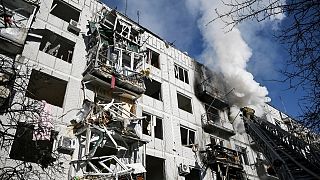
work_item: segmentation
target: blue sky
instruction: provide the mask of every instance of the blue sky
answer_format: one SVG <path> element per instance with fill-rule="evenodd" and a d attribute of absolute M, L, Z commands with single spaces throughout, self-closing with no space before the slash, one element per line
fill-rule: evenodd
<path fill-rule="evenodd" d="M 203 33 L 208 28 L 203 26 L 199 23 L 204 13 L 201 12 L 204 7 L 198 7 L 197 1 L 191 0 L 180 1 L 164 0 L 127 0 L 127 9 L 126 14 L 133 20 L 138 21 L 137 10 L 140 13 L 139 23 L 152 31 L 164 39 L 170 42 L 174 42 L 175 47 L 183 51 L 187 51 L 190 56 L 203 63 L 203 56 L 206 46 Z M 277 28 L 277 24 L 272 22 L 267 22 L 262 25 L 254 22 L 249 22 L 240 25 L 239 29 L 243 38 L 251 50 L 251 54 L 250 60 L 247 64 L 246 69 L 254 75 L 255 80 L 262 85 L 267 87 L 269 94 L 268 96 L 272 99 L 271 104 L 277 108 L 285 112 L 294 117 L 299 116 L 300 110 L 297 100 L 303 95 L 303 91 L 299 90 L 287 90 L 289 84 L 273 81 L 284 77 L 278 71 L 283 68 L 283 64 L 288 56 L 284 47 L 279 44 L 273 37 L 273 30 Z M 103 0 L 110 7 L 115 8 L 119 11 L 125 14 L 125 0 Z M 214 4 L 212 10 L 212 18 L 214 15 Z M 210 7 L 206 8 L 211 12 Z"/>

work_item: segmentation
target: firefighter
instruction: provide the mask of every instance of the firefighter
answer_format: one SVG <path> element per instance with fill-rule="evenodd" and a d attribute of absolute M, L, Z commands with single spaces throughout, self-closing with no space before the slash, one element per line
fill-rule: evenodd
<path fill-rule="evenodd" d="M 242 112 L 244 117 L 246 117 L 248 119 L 253 119 L 254 117 L 255 110 L 251 108 L 247 107 L 244 107 L 240 109 Z"/>

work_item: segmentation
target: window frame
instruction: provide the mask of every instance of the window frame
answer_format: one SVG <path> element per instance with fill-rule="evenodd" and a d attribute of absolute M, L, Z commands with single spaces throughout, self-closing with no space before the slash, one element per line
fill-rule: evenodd
<path fill-rule="evenodd" d="M 180 136 L 181 144 L 182 146 L 191 148 L 192 146 L 193 145 L 197 143 L 195 143 L 196 141 L 196 130 L 192 129 L 182 125 L 180 125 Z M 182 129 L 187 130 L 187 144 L 184 144 L 183 141 L 182 133 Z M 193 144 L 190 138 L 190 132 L 193 132 L 193 142 L 194 140 Z"/>
<path fill-rule="evenodd" d="M 75 50 L 76 42 L 73 41 L 69 39 L 68 38 L 56 33 L 49 29 L 44 29 L 42 32 L 42 37 L 40 43 L 39 50 L 48 55 L 52 56 L 68 63 L 71 64 L 73 63 L 74 54 Z M 52 50 L 58 47 L 59 45 L 59 48 L 55 50 Z M 53 41 L 51 37 L 55 37 Z M 52 51 L 51 53 L 49 52 Z"/>
<path fill-rule="evenodd" d="M 37 100 L 39 101 L 44 100 L 49 104 L 55 106 L 63 108 L 64 106 L 66 94 L 67 94 L 68 83 L 69 82 L 64 80 L 46 73 L 39 70 L 33 69 L 30 75 L 28 84 L 26 89 L 25 96 L 32 99 Z M 50 87 L 61 88 L 57 93 L 56 89 L 57 90 L 56 88 L 54 94 L 52 90 L 48 91 L 42 89 L 46 89 L 48 87 L 45 85 L 49 85 Z M 58 99 L 56 95 L 59 93 L 63 94 L 63 96 L 57 96 L 59 97 Z M 44 95 L 43 92 L 49 92 Z"/>
<path fill-rule="evenodd" d="M 145 93 L 143 94 L 145 95 L 152 98 L 157 100 L 159 101 L 163 101 L 162 85 L 162 83 L 156 80 L 152 79 L 145 79 L 144 82 L 146 89 Z M 149 84 L 150 83 L 152 85 L 156 85 L 152 83 L 159 83 L 157 84 L 161 86 L 160 87 L 159 91 L 156 91 L 160 93 L 156 94 L 160 96 L 157 98 L 155 96 L 151 96 L 155 94 L 149 95 L 147 94 L 148 88 L 146 81 L 151 81 L 147 83 Z"/>
<path fill-rule="evenodd" d="M 147 64 L 149 64 L 154 67 L 158 69 L 161 69 L 160 58 L 160 53 L 156 52 L 155 51 L 150 49 L 151 48 L 147 48 L 147 53 L 148 51 L 147 58 Z M 158 56 L 157 57 L 157 65 L 159 66 L 155 66 L 152 60 L 154 55 Z"/>
<path fill-rule="evenodd" d="M 76 21 L 78 24 L 80 19 L 81 14 L 81 10 L 73 6 L 69 3 L 65 1 L 57 0 L 53 0 L 52 4 L 50 9 L 51 9 L 49 13 L 54 16 L 68 23 L 69 23 L 71 19 L 72 20 Z M 74 19 L 71 17 L 69 18 L 58 15 L 59 13 L 55 11 L 56 6 L 64 6 L 69 8 L 75 11 L 74 13 L 79 13 L 77 14 L 72 14 L 78 17 Z"/>
<path fill-rule="evenodd" d="M 177 99 L 178 109 L 185 111 L 191 114 L 193 114 L 193 111 L 192 98 L 178 91 L 177 92 Z M 179 104 L 182 104 L 180 103 L 179 102 L 178 94 L 179 95 L 185 98 L 190 100 L 190 111 L 187 110 L 187 108 L 183 109 L 179 107 Z"/>
<path fill-rule="evenodd" d="M 150 121 L 147 127 L 150 126 L 150 134 L 148 134 L 144 133 L 144 121 L 148 120 L 147 119 L 147 118 L 141 120 L 142 134 L 155 138 L 162 140 L 163 140 L 163 118 L 160 117 L 146 111 L 142 111 L 142 116 L 150 116 Z M 161 122 L 161 128 L 160 137 L 157 137 L 157 134 L 159 133 L 156 133 L 158 122 Z"/>
<path fill-rule="evenodd" d="M 175 78 L 187 84 L 189 84 L 189 71 L 185 68 L 177 64 L 174 64 L 174 70 Z"/>

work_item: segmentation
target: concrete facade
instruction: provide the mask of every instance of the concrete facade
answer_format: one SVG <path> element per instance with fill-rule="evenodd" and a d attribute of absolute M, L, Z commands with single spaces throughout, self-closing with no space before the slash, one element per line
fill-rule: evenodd
<path fill-rule="evenodd" d="M 203 128 L 203 119 L 206 114 L 206 105 L 197 95 L 198 87 L 200 83 L 206 80 L 204 75 L 205 67 L 197 62 L 186 54 L 171 46 L 167 42 L 151 32 L 146 30 L 142 33 L 143 50 L 149 49 L 158 54 L 159 68 L 147 63 L 144 68 L 150 68 L 149 78 L 161 83 L 160 98 L 156 99 L 144 94 L 136 100 L 136 115 L 140 117 L 145 113 L 149 114 L 154 119 L 158 118 L 162 124 L 162 139 L 155 137 L 154 127 L 159 125 L 152 124 L 149 135 L 141 133 L 141 138 L 149 142 L 138 148 L 138 158 L 129 161 L 141 162 L 146 168 L 148 157 L 155 157 L 163 160 L 162 178 L 168 180 L 186 180 L 192 178 L 179 173 L 179 165 L 187 165 L 190 170 L 200 170 L 199 179 L 217 179 L 219 172 L 211 170 L 204 164 L 201 151 L 206 150 L 206 145 L 212 143 L 213 138 L 224 147 L 238 151 L 240 146 L 243 149 L 248 162 L 241 162 L 246 178 L 253 180 L 263 179 L 263 175 L 257 173 L 257 158 L 261 158 L 256 149 L 251 147 L 252 143 L 250 137 L 244 132 L 239 131 L 234 125 L 229 115 L 229 107 L 215 108 L 218 112 L 219 119 L 215 122 L 219 127 L 214 126 L 210 133 Z M 66 0 L 58 1 L 80 13 L 77 23 L 78 33 L 70 32 L 69 23 L 53 14 L 53 0 L 41 0 L 38 12 L 31 27 L 22 52 L 16 57 L 33 66 L 33 70 L 37 70 L 66 82 L 66 87 L 62 105 L 50 105 L 52 116 L 54 120 L 54 130 L 59 132 L 58 138 L 62 136 L 75 137 L 70 128 L 70 121 L 75 117 L 85 98 L 93 101 L 98 93 L 91 89 L 84 88 L 82 83 L 83 73 L 87 66 L 88 57 L 86 38 L 88 30 L 88 21 L 92 19 L 96 13 L 100 11 L 104 5 L 95 0 Z M 70 42 L 72 53 L 67 55 L 57 56 L 45 52 L 42 42 L 44 31 L 64 37 L 66 42 Z M 287 130 L 279 111 L 267 104 L 265 104 L 265 113 L 269 122 L 276 123 L 275 119 L 280 122 L 280 126 Z M 70 179 L 70 161 L 78 158 L 77 145 L 72 156 L 64 155 L 63 165 L 64 169 L 60 177 L 64 179 Z M 180 102 L 191 106 L 191 111 L 179 107 L 180 100 L 177 93 L 185 97 L 191 102 Z M 182 146 L 181 127 L 185 129 L 188 135 L 187 144 Z M 194 131 L 194 138 L 189 137 Z M 184 77 L 181 81 L 181 71 Z M 228 91 L 222 90 L 223 95 Z M 190 143 L 191 138 L 194 142 Z M 56 141 L 54 147 L 57 147 Z"/>

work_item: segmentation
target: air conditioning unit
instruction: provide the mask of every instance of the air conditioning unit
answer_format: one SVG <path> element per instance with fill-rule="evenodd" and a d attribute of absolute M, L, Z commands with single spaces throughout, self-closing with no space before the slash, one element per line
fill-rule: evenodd
<path fill-rule="evenodd" d="M 80 28 L 78 27 L 78 23 L 75 21 L 71 19 L 68 26 L 68 27 L 69 32 L 70 30 L 75 32 L 78 33 L 80 32 Z"/>
<path fill-rule="evenodd" d="M 69 137 L 61 136 L 58 142 L 57 152 L 58 150 L 58 152 L 63 154 L 67 154 L 71 155 L 73 152 L 75 148 L 75 140 Z"/>
<path fill-rule="evenodd" d="M 179 174 L 180 175 L 186 175 L 190 173 L 190 170 L 189 165 L 187 165 L 183 163 L 181 163 L 178 168 Z"/>

